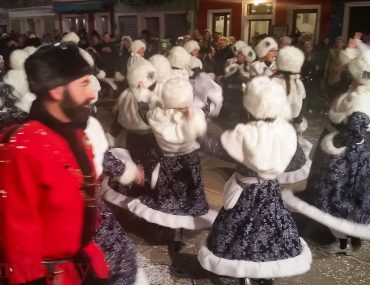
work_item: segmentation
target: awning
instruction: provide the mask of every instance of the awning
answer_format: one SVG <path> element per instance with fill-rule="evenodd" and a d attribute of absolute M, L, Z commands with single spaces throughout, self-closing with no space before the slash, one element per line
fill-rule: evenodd
<path fill-rule="evenodd" d="M 98 10 L 102 9 L 107 0 L 94 0 L 96 1 L 91 1 L 71 2 L 54 2 L 53 4 L 53 8 L 55 12 L 59 12 L 60 13 L 64 12 L 81 11 L 87 11 Z"/>

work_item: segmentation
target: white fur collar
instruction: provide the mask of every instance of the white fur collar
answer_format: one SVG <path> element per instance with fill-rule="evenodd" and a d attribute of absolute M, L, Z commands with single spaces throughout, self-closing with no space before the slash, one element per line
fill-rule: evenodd
<path fill-rule="evenodd" d="M 258 121 L 245 124 L 238 124 L 233 130 L 225 131 L 221 137 L 221 141 L 224 148 L 232 158 L 256 172 L 261 177 L 265 179 L 275 179 L 279 174 L 283 173 L 290 162 L 297 148 L 297 136 L 293 126 L 283 119 L 277 119 L 271 123 L 262 121 Z"/>

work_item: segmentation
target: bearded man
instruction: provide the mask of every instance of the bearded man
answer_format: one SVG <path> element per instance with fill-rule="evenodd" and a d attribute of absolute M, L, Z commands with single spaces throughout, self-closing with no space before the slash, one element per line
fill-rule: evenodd
<path fill-rule="evenodd" d="M 90 79 L 91 69 L 74 44 L 64 43 L 53 45 L 43 46 L 26 60 L 25 67 L 30 91 L 37 96 L 31 108 L 29 119 L 22 125 L 9 128 L 0 139 L 0 259 L 2 263 L 2 275 L 6 277 L 8 284 L 42 285 L 47 284 L 69 285 L 82 284 L 107 284 L 109 273 L 102 250 L 92 241 L 96 223 L 96 208 L 95 189 L 97 180 L 95 171 L 91 144 L 84 132 L 90 113 L 89 107 L 96 94 L 91 88 Z"/>

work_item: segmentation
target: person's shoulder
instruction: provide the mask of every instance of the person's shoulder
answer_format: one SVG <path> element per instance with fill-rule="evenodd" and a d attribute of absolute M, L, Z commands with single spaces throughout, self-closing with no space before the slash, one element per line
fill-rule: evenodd
<path fill-rule="evenodd" d="M 1 138 L 2 145 L 6 147 L 8 151 L 9 150 L 30 150 L 31 152 L 39 149 L 45 140 L 45 136 L 46 137 L 50 131 L 47 127 L 40 122 L 36 121 L 31 121 L 18 125 L 13 125 L 8 128 L 3 134 Z"/>

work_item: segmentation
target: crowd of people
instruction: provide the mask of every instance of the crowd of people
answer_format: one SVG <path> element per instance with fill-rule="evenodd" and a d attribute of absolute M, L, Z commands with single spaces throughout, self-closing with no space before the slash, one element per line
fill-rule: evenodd
<path fill-rule="evenodd" d="M 277 39 L 264 35 L 255 38 L 252 46 L 241 40 L 197 32 L 172 40 L 153 41 L 145 30 L 141 39 L 133 40 L 127 36 L 122 37 L 118 46 L 108 33 L 103 36 L 69 33 L 52 43 L 41 45 L 37 38 L 29 36 L 30 46 L 20 45 L 3 58 L 10 63 L 3 75 L 0 92 L 0 259 L 5 269 L 0 284 L 106 284 L 149 284 L 147 278 L 137 262 L 135 249 L 110 209 L 112 204 L 125 209 L 152 224 L 172 229 L 174 237 L 170 247 L 179 252 L 185 243 L 184 230 L 210 229 L 207 237 L 199 248 L 198 261 L 203 268 L 218 275 L 238 278 L 241 284 L 273 284 L 273 279 L 303 274 L 311 269 L 312 255 L 309 246 L 299 234 L 295 221 L 288 207 L 328 227 L 338 240 L 327 249 L 334 253 L 348 253 L 361 249 L 361 240 L 370 240 L 370 155 L 367 138 L 370 120 L 370 49 L 360 32 L 346 43 L 339 37 L 330 51 L 324 47 L 314 50 L 312 42 L 307 39 L 292 45 L 292 39 L 286 36 Z M 235 164 L 235 172 L 224 185 L 223 206 L 218 212 L 209 206 L 205 196 L 199 150 Z M 302 135 L 309 126 L 304 115 L 314 108 L 315 98 L 328 94 L 331 105 L 327 109 L 329 120 L 315 149 Z M 114 121 L 108 134 L 96 118 L 94 104 L 108 94 L 117 100 L 113 109 Z M 220 136 L 206 130 L 211 120 L 223 130 Z"/>

